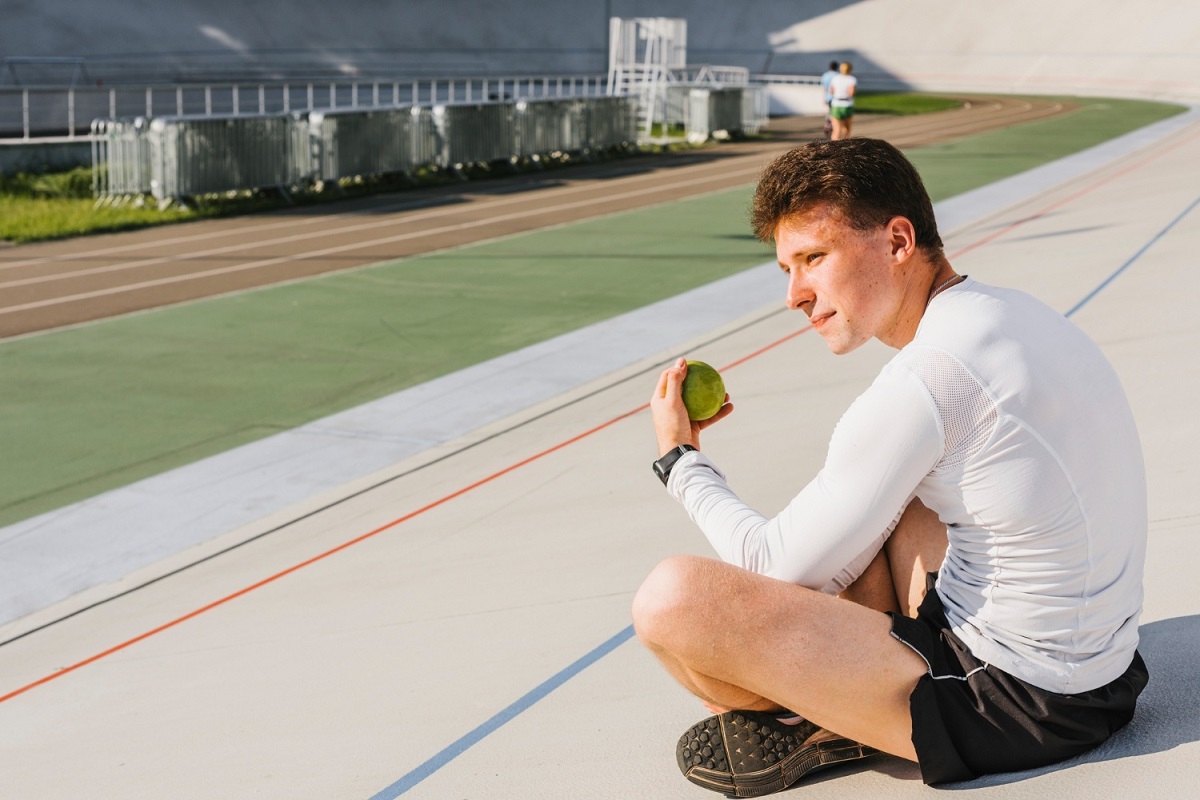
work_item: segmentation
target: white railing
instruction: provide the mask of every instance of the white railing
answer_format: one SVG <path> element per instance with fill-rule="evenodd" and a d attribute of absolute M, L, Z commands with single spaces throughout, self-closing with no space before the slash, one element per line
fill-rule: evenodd
<path fill-rule="evenodd" d="M 723 87 L 749 85 L 749 69 L 743 67 L 704 65 L 690 66 L 672 71 L 674 80 L 680 83 L 707 84 Z"/>
<path fill-rule="evenodd" d="M 793 75 L 771 74 L 755 74 L 750 77 L 751 82 L 758 84 L 812 85 L 820 85 L 820 76 L 812 75 Z"/>
<path fill-rule="evenodd" d="M 594 74 L 409 79 L 403 80 L 333 80 L 329 81 L 179 84 L 99 87 L 77 86 L 0 86 L 0 139 L 30 140 L 46 137 L 88 140 L 93 119 L 108 118 L 171 116 L 222 116 L 257 115 L 319 110 L 357 109 L 561 97 L 589 97 L 607 94 L 607 77 Z"/>
<path fill-rule="evenodd" d="M 590 97 L 613 93 L 605 74 L 568 74 L 561 75 L 320 81 L 199 83 L 96 87 L 88 86 L 0 86 L 0 141 L 88 141 L 92 120 L 165 116 L 231 116 L 333 110 L 566 97 Z M 772 75 L 751 75 L 744 68 L 704 65 L 670 69 L 666 75 L 656 75 L 657 82 L 742 87 L 750 83 L 812 85 L 819 83 L 818 76 Z M 660 101 L 661 88 L 653 98 Z"/>

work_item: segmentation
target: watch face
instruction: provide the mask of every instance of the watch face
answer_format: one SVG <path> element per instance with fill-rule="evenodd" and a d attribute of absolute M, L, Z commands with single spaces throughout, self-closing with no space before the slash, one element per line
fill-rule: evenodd
<path fill-rule="evenodd" d="M 681 445 L 667 453 L 659 459 L 653 463 L 653 470 L 666 486 L 672 468 L 681 456 L 687 452 L 695 450 L 695 448 L 689 445 Z"/>

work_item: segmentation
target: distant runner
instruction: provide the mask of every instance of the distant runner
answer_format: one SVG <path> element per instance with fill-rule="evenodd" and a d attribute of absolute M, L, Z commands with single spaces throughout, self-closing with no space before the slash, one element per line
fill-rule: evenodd
<path fill-rule="evenodd" d="M 826 114 L 824 124 L 824 133 L 826 137 L 832 136 L 833 127 L 832 118 L 830 115 L 830 109 L 832 98 L 830 87 L 832 81 L 839 73 L 839 63 L 836 61 L 831 61 L 828 68 L 820 77 L 820 84 L 822 88 L 823 99 L 826 109 Z"/>
<path fill-rule="evenodd" d="M 856 90 L 857 80 L 851 73 L 853 65 L 849 62 L 843 62 L 839 68 L 839 73 L 830 80 L 830 115 L 832 122 L 832 140 L 839 140 L 850 138 L 854 113 L 854 98 Z"/>
<path fill-rule="evenodd" d="M 1047 765 L 1089 751 L 1127 723 L 1149 676 L 1137 649 L 1147 522 L 1145 474 L 1137 430 L 1119 378 L 1098 347 L 1064 316 L 1023 292 L 993 287 L 956 273 L 945 256 L 928 195 L 915 169 L 893 145 L 862 138 L 805 145 L 775 160 L 758 184 L 752 216 L 756 235 L 773 243 L 787 280 L 786 305 L 803 312 L 834 354 L 846 354 L 874 337 L 899 351 L 842 417 L 832 434 L 824 466 L 777 516 L 767 517 L 742 502 L 700 447 L 700 432 L 733 412 L 730 402 L 705 423 L 689 422 L 679 394 L 687 363 L 681 360 L 662 372 L 650 403 L 660 455 L 654 469 L 706 536 L 722 560 L 677 555 L 658 564 L 639 589 L 632 608 L 637 634 L 673 677 L 716 714 L 687 730 L 677 746 L 678 765 L 696 785 L 746 798 L 781 790 L 823 765 L 885 752 L 918 762 L 926 784 Z M 785 471 L 795 470 L 789 453 L 765 451 L 760 456 Z"/>

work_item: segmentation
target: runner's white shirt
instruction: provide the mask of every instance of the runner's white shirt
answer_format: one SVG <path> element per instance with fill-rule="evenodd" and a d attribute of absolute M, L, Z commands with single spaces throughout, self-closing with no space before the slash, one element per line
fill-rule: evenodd
<path fill-rule="evenodd" d="M 969 278 L 933 298 L 912 341 L 887 364 L 869 388 L 853 402 L 834 430 L 824 467 L 776 518 L 769 519 L 739 500 L 716 465 L 702 452 L 687 453 L 674 465 L 668 486 L 725 561 L 765 575 L 832 592 L 847 586 L 870 562 L 912 496 L 919 497 L 948 527 L 949 546 L 937 585 L 950 625 L 975 656 L 1041 688 L 1062 693 L 1078 693 L 1104 685 L 1124 673 L 1137 647 L 1147 520 L 1144 464 L 1135 422 L 1117 374 L 1094 342 L 1062 315 L 1023 292 L 991 287 Z"/>
<path fill-rule="evenodd" d="M 829 88 L 831 99 L 830 103 L 834 107 L 849 107 L 854 105 L 854 91 L 858 79 L 852 75 L 839 73 L 832 78 Z"/>

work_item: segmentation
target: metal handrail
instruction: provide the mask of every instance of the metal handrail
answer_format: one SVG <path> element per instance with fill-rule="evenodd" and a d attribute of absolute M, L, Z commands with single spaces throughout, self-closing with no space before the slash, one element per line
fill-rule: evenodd
<path fill-rule="evenodd" d="M 710 84 L 718 86 L 746 86 L 749 82 L 749 70 L 743 67 L 708 65 L 690 65 L 682 69 L 672 70 L 674 80 L 681 83 L 687 83 Z"/>
<path fill-rule="evenodd" d="M 34 140 L 36 134 L 88 141 L 91 120 L 99 117 L 146 116 L 198 114 L 210 116 L 275 113 L 350 108 L 373 108 L 527 98 L 599 96 L 607 93 L 607 75 L 591 73 L 568 74 L 399 79 L 200 83 L 171 83 L 98 87 L 52 85 L 9 87 L 0 86 L 0 139 Z"/>
<path fill-rule="evenodd" d="M 754 74 L 749 77 L 751 82 L 757 84 L 815 85 L 820 85 L 820 76 L 814 75 L 792 75 L 770 74 Z"/>

